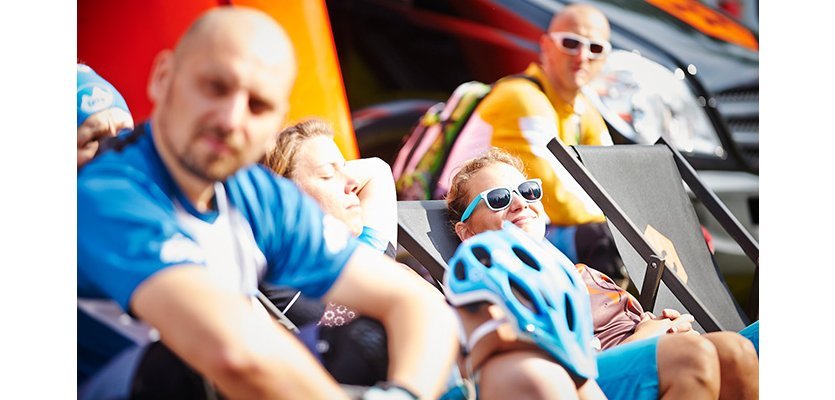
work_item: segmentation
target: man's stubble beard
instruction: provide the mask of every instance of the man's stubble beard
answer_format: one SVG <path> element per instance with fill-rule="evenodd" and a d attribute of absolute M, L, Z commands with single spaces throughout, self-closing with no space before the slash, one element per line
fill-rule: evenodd
<path fill-rule="evenodd" d="M 238 149 L 233 149 L 232 153 L 222 158 L 214 153 L 205 153 L 201 161 L 200 155 L 190 151 L 195 142 L 205 135 L 211 133 L 200 133 L 206 130 L 203 130 L 192 136 L 192 139 L 180 154 L 175 155 L 181 166 L 191 174 L 205 181 L 211 182 L 222 181 L 232 175 L 244 166 L 243 155 L 243 151 Z"/>
<path fill-rule="evenodd" d="M 243 166 L 241 159 L 243 155 L 243 151 L 233 147 L 233 153 L 223 159 L 218 158 L 216 154 L 209 153 L 203 154 L 203 160 L 200 159 L 200 155 L 192 151 L 193 147 L 200 138 L 211 133 L 207 133 L 207 129 L 203 128 L 192 134 L 190 140 L 181 148 L 176 147 L 171 136 L 179 133 L 171 132 L 172 128 L 164 116 L 160 122 L 160 128 L 165 131 L 161 138 L 170 154 L 179 167 L 190 175 L 203 181 L 210 183 L 225 180 Z"/>

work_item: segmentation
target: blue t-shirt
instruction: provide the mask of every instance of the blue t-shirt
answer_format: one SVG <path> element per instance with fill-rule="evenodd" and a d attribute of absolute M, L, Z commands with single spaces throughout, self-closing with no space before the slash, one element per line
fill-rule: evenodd
<path fill-rule="evenodd" d="M 298 288 L 308 297 L 318 298 L 328 291 L 358 244 L 344 225 L 335 218 L 324 214 L 314 200 L 301 192 L 290 182 L 257 165 L 243 169 L 215 187 L 214 211 L 199 213 L 185 197 L 170 176 L 155 149 L 150 124 L 143 125 L 145 133 L 122 150 L 106 152 L 83 168 L 78 177 L 77 242 L 77 294 L 79 298 L 101 298 L 114 300 L 127 312 L 132 293 L 143 281 L 158 271 L 172 266 L 193 264 L 206 266 L 217 281 L 240 290 L 244 295 L 255 295 L 259 281 Z M 79 337 L 85 334 L 79 327 Z"/>

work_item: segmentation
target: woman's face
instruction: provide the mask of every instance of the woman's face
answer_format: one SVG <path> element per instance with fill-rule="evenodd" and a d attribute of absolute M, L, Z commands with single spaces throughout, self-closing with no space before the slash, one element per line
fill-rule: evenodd
<path fill-rule="evenodd" d="M 362 211 L 357 193 L 358 188 L 356 179 L 346 173 L 345 168 L 346 161 L 333 140 L 327 136 L 319 135 L 308 139 L 299 147 L 295 162 L 293 179 L 300 188 L 317 200 L 324 211 L 336 217 L 346 224 L 355 235 L 359 235 L 362 230 Z"/>
<path fill-rule="evenodd" d="M 544 238 L 545 232 L 544 210 L 540 200 L 530 203 L 520 197 L 517 193 L 513 192 L 510 205 L 505 209 L 498 211 L 492 211 L 487 207 L 482 199 L 466 222 L 460 222 L 456 224 L 456 231 L 462 240 L 487 230 L 499 230 L 504 220 L 510 221 L 536 239 Z M 497 187 L 517 188 L 520 184 L 528 179 L 514 167 L 504 163 L 498 162 L 489 165 L 475 173 L 469 180 L 467 194 L 468 204 L 483 191 Z"/>

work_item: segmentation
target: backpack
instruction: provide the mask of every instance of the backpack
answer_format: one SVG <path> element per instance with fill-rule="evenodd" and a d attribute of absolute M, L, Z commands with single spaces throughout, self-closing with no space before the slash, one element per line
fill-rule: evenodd
<path fill-rule="evenodd" d="M 476 108 L 497 83 L 506 79 L 519 78 L 530 80 L 542 91 L 542 86 L 536 78 L 522 74 L 516 74 L 501 79 L 491 84 L 474 81 L 465 82 L 458 86 L 446 102 L 439 102 L 429 108 L 419 120 L 411 132 L 405 137 L 398 150 L 392 170 L 395 180 L 398 200 L 431 200 L 441 173 L 456 140 Z"/>

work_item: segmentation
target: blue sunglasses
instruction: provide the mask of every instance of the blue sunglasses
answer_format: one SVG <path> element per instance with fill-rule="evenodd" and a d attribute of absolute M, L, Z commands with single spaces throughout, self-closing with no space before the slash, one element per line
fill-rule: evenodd
<path fill-rule="evenodd" d="M 480 200 L 484 199 L 488 208 L 493 211 L 499 211 L 509 207 L 512 201 L 512 193 L 515 192 L 523 199 L 529 203 L 532 203 L 541 200 L 543 194 L 540 179 L 536 178 L 521 182 L 517 188 L 501 187 L 492 188 L 482 192 L 472 200 L 462 215 L 461 222 L 465 222 L 471 215 L 477 206 Z"/>

